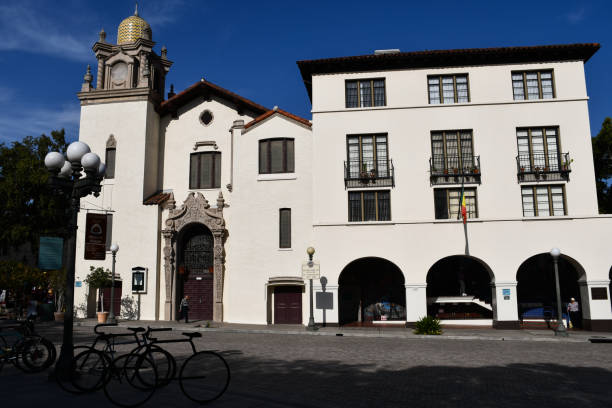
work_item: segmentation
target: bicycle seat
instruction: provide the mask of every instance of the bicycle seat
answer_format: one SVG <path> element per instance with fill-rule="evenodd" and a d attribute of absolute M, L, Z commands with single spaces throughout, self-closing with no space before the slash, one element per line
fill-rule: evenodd
<path fill-rule="evenodd" d="M 134 333 L 143 332 L 146 330 L 142 327 L 127 327 L 127 329 L 134 332 Z"/>
<path fill-rule="evenodd" d="M 181 334 L 190 338 L 190 339 L 196 337 L 201 337 L 202 335 L 201 333 L 197 332 L 184 332 Z"/>

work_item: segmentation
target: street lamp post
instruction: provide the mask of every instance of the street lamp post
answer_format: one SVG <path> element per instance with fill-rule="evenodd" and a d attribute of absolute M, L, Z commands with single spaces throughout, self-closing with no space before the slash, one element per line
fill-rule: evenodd
<path fill-rule="evenodd" d="M 558 267 L 558 260 L 560 256 L 561 252 L 558 248 L 553 248 L 550 252 L 553 259 L 554 264 L 555 278 L 556 289 L 557 303 L 557 326 L 555 330 L 555 335 L 564 337 L 568 336 L 567 331 L 563 323 L 562 306 L 561 299 L 559 278 Z"/>
<path fill-rule="evenodd" d="M 115 279 L 115 275 L 116 255 L 119 249 L 117 242 L 111 245 L 110 249 L 112 253 L 112 275 L 111 280 L 110 303 L 110 307 L 108 319 L 108 322 L 113 324 L 117 323 L 114 313 L 114 295 Z"/>
<path fill-rule="evenodd" d="M 309 285 L 310 309 L 310 313 L 308 325 L 306 329 L 310 331 L 314 331 L 318 329 L 315 324 L 314 320 L 313 305 L 313 280 L 311 277 L 309 280 Z M 313 256 L 316 250 L 312 247 L 307 247 L 307 253 L 309 257 L 308 266 L 311 267 L 314 265 L 313 260 Z"/>
<path fill-rule="evenodd" d="M 76 251 L 76 234 L 78 226 L 78 214 L 80 207 L 80 198 L 92 194 L 97 197 L 101 190 L 100 183 L 105 173 L 106 167 L 95 153 L 91 153 L 88 145 L 77 140 L 69 145 L 66 152 L 66 157 L 58 152 L 49 152 L 46 156 L 44 162 L 50 173 L 48 181 L 48 185 L 56 192 L 67 195 L 70 200 L 70 220 L 68 226 L 67 252 L 66 257 L 67 279 L 65 292 L 66 300 L 66 311 L 64 320 L 63 339 L 60 354 L 56 366 L 56 373 L 63 378 L 68 378 L 74 356 L 73 347 L 73 313 Z M 81 177 L 84 169 L 86 177 Z"/>

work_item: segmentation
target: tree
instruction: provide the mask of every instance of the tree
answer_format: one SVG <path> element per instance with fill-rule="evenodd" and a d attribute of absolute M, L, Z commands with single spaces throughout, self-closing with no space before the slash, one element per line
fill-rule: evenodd
<path fill-rule="evenodd" d="M 20 141 L 13 142 L 9 145 L 0 142 L 0 208 L 1 212 L 0 223 L 0 245 L 5 248 L 11 246 L 15 248 L 29 241 L 34 249 L 38 247 L 38 238 L 41 234 L 63 232 L 68 220 L 68 197 L 55 195 L 46 186 L 48 173 L 44 165 L 44 158 L 49 151 L 57 151 L 64 152 L 67 147 L 64 129 L 60 131 L 52 131 L 51 136 L 43 135 L 36 137 L 29 136 Z"/>
<path fill-rule="evenodd" d="M 112 283 L 112 276 L 110 271 L 101 267 L 95 268 L 94 266 L 90 266 L 90 274 L 86 277 L 85 281 L 89 286 L 90 288 L 98 290 L 98 299 L 100 306 L 101 312 L 104 312 L 103 295 L 102 288 L 110 287 Z"/>
<path fill-rule="evenodd" d="M 610 184 L 610 178 L 612 178 L 612 118 L 606 117 L 603 123 L 600 131 L 597 136 L 592 139 L 594 161 L 597 192 L 600 213 L 612 213 L 612 187 Z"/>

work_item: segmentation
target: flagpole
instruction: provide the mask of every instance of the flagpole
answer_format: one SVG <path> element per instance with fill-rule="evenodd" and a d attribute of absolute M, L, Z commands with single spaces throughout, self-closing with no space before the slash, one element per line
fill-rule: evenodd
<path fill-rule="evenodd" d="M 463 225 L 465 240 L 465 255 L 468 256 L 470 255 L 469 250 L 469 244 L 467 230 L 467 214 L 463 220 Z M 458 219 L 459 217 L 459 213 L 463 212 L 462 211 L 464 199 L 464 190 L 465 170 L 463 164 L 462 165 L 462 182 L 461 186 L 460 205 L 460 210 L 458 214 Z"/>

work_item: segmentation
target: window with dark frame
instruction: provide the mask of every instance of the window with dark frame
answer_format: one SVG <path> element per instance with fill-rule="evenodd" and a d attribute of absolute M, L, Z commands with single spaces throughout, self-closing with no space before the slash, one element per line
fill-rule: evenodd
<path fill-rule="evenodd" d="M 512 79 L 513 95 L 514 100 L 550 99 L 555 98 L 555 95 L 553 79 L 553 70 L 547 70 L 543 71 L 530 71 L 512 72 L 511 77 Z"/>
<path fill-rule="evenodd" d="M 116 148 L 106 148 L 105 157 L 106 170 L 105 177 L 107 179 L 114 179 L 115 171 L 115 166 Z"/>
<path fill-rule="evenodd" d="M 518 149 L 519 165 L 523 171 L 544 170 L 556 171 L 560 170 L 559 127 L 534 127 L 532 128 L 517 128 L 516 132 L 517 136 L 517 145 Z"/>
<path fill-rule="evenodd" d="M 372 221 L 391 221 L 390 200 L 390 191 L 386 190 L 380 190 L 378 191 L 352 191 L 348 193 L 349 218 L 349 222 Z"/>
<path fill-rule="evenodd" d="M 353 179 L 360 178 L 362 173 L 373 173 L 380 178 L 389 177 L 389 166 L 387 134 L 367 134 L 365 135 L 351 135 L 347 136 L 347 158 L 349 169 L 349 177 Z"/>
<path fill-rule="evenodd" d="M 106 217 L 106 236 L 105 249 L 106 251 L 110 251 L 110 247 L 112 246 L 112 230 L 113 222 L 112 224 L 113 218 L 113 214 L 107 214 Z"/>
<path fill-rule="evenodd" d="M 201 189 L 220 188 L 221 180 L 221 152 L 201 152 L 199 153 L 194 153 L 190 155 L 190 168 L 189 189 Z"/>
<path fill-rule="evenodd" d="M 448 131 L 431 131 L 431 141 L 433 165 L 434 170 L 439 171 L 447 170 L 450 172 L 455 169 L 462 169 L 468 171 L 474 166 L 473 141 L 472 134 L 472 130 L 452 130 Z"/>
<path fill-rule="evenodd" d="M 345 81 L 345 90 L 346 108 L 386 106 L 385 78 L 379 79 L 371 79 L 349 80 Z"/>
<path fill-rule="evenodd" d="M 287 208 L 279 209 L 279 248 L 291 248 L 291 209 Z"/>
<path fill-rule="evenodd" d="M 567 215 L 565 197 L 565 189 L 563 185 L 550 185 L 546 186 L 538 185 L 536 186 L 526 186 L 521 188 L 523 212 L 523 217 L 554 216 L 560 216 Z"/>
<path fill-rule="evenodd" d="M 456 74 L 454 75 L 450 75 L 428 76 L 428 84 L 429 104 L 441 104 L 464 103 L 470 102 L 468 79 L 468 74 Z"/>
<path fill-rule="evenodd" d="M 259 174 L 286 173 L 292 173 L 295 171 L 294 166 L 294 139 L 284 138 L 278 138 L 274 139 L 268 139 L 259 141 Z"/>
<path fill-rule="evenodd" d="M 461 219 L 461 190 L 459 187 L 454 189 L 434 189 L 434 197 L 435 219 Z M 466 188 L 464 191 L 466 203 L 466 210 L 467 218 L 478 218 L 477 200 L 476 193 L 476 189 L 472 188 Z"/>

